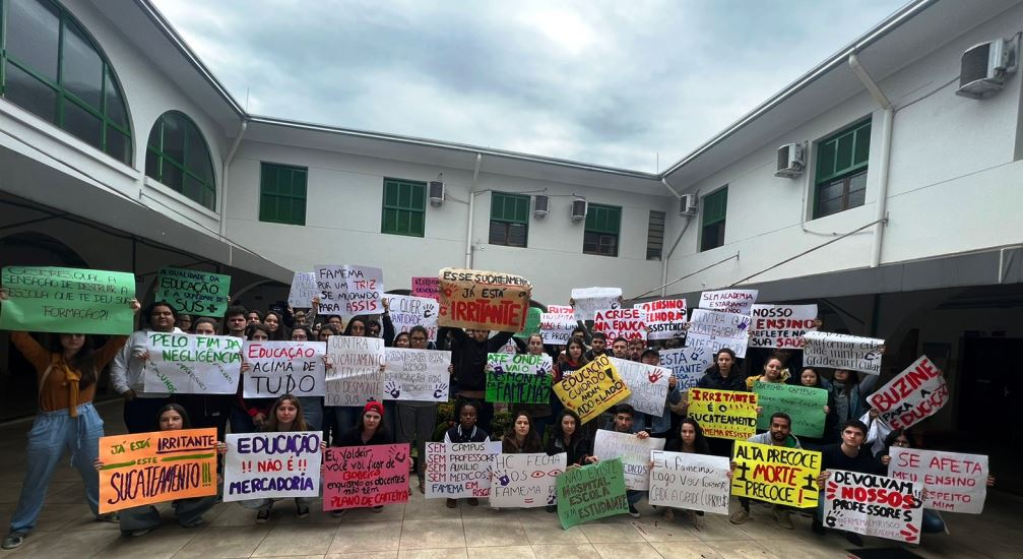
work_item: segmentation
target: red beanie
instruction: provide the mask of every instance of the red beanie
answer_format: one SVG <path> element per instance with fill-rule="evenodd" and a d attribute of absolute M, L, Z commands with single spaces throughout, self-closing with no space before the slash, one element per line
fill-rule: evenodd
<path fill-rule="evenodd" d="M 376 411 L 383 418 L 384 412 L 383 405 L 379 402 L 375 401 L 370 401 L 364 406 L 363 414 L 369 411 Z"/>

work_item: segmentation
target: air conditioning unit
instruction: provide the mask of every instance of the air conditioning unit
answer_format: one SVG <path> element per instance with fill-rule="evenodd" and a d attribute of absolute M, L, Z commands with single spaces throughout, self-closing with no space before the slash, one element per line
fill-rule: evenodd
<path fill-rule="evenodd" d="M 789 143 L 779 147 L 777 151 L 777 167 L 775 176 L 786 178 L 795 178 L 802 174 L 804 169 L 803 148 L 801 144 L 793 143 Z"/>
<path fill-rule="evenodd" d="M 578 222 L 584 220 L 587 214 L 587 201 L 582 198 L 575 198 L 572 203 L 572 222 Z"/>
<path fill-rule="evenodd" d="M 534 206 L 533 213 L 536 218 L 544 218 L 549 212 L 549 196 L 545 195 L 536 195 L 534 198 Z"/>
<path fill-rule="evenodd" d="M 1007 41 L 1001 39 L 979 44 L 966 50 L 961 57 L 960 82 L 956 94 L 968 98 L 979 99 L 992 95 L 1004 87 L 1006 77 L 1016 71 L 1018 62 L 1019 35 Z"/>
<path fill-rule="evenodd" d="M 697 196 L 694 194 L 683 194 L 679 199 L 679 216 L 691 216 L 697 214 Z"/>
<path fill-rule="evenodd" d="M 430 204 L 433 206 L 441 206 L 445 197 L 445 185 L 442 179 L 428 182 Z"/>

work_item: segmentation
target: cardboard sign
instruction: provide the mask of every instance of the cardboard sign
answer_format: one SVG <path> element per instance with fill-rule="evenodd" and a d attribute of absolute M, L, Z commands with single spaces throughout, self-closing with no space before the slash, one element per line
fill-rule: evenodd
<path fill-rule="evenodd" d="M 920 538 L 923 513 L 921 492 L 922 486 L 911 482 L 875 475 L 833 470 L 826 484 L 824 515 L 823 523 L 826 527 L 871 536 L 916 544 Z"/>
<path fill-rule="evenodd" d="M 447 403 L 451 376 L 447 369 L 450 362 L 450 351 L 424 350 L 401 348 L 385 348 L 386 366 L 384 377 L 384 398 L 390 400 Z"/>
<path fill-rule="evenodd" d="M 488 355 L 488 363 L 486 375 L 486 402 L 544 404 L 548 404 L 550 400 L 552 358 L 548 355 L 492 353 Z"/>
<path fill-rule="evenodd" d="M 664 350 L 660 352 L 660 365 L 670 370 L 677 379 L 681 390 L 686 390 L 696 386 L 714 360 L 714 353 L 705 347 L 695 347 Z"/>
<path fill-rule="evenodd" d="M 649 465 L 652 451 L 663 450 L 666 439 L 650 437 L 642 440 L 633 434 L 599 429 L 596 434 L 594 441 L 593 454 L 603 461 L 610 458 L 621 459 L 625 484 L 628 489 L 644 491 L 649 490 L 650 472 Z"/>
<path fill-rule="evenodd" d="M 440 325 L 464 328 L 516 332 L 522 331 L 526 326 L 531 295 L 531 286 L 528 280 L 520 276 L 496 272 L 445 268 L 440 271 Z"/>
<path fill-rule="evenodd" d="M 669 379 L 672 373 L 664 368 L 632 361 L 610 358 L 616 370 L 630 390 L 631 394 L 623 403 L 627 403 L 633 406 L 638 412 L 659 417 L 664 414 L 669 387 Z"/>
<path fill-rule="evenodd" d="M 564 305 L 548 305 L 547 308 L 546 313 L 551 314 L 563 314 L 574 315 L 574 310 L 572 306 Z"/>
<path fill-rule="evenodd" d="M 412 287 L 411 291 L 413 296 L 418 297 L 427 298 L 439 301 L 440 291 L 439 278 L 434 275 L 429 277 L 412 277 Z"/>
<path fill-rule="evenodd" d="M 130 273 L 85 269 L 50 267 L 7 266 L 2 269 L 2 283 L 8 294 L 8 299 L 0 304 L 0 329 L 21 331 L 118 335 L 130 335 L 134 329 L 134 315 L 129 305 L 135 294 L 135 276 Z"/>
<path fill-rule="evenodd" d="M 625 399 L 632 393 L 618 374 L 609 357 L 603 354 L 585 366 L 577 370 L 554 385 L 553 389 L 565 407 L 576 412 L 584 424 Z"/>
<path fill-rule="evenodd" d="M 715 355 L 721 348 L 731 348 L 735 353 L 737 358 L 744 358 L 748 343 L 749 328 L 751 323 L 751 318 L 745 315 L 728 312 L 722 312 L 699 309 L 694 308 L 685 343 L 687 348 L 705 348 Z"/>
<path fill-rule="evenodd" d="M 556 504 L 556 478 L 567 468 L 567 455 L 563 453 L 550 456 L 545 453 L 533 454 L 502 454 L 497 455 L 493 466 L 490 499 L 490 506 L 504 508 L 531 508 Z"/>
<path fill-rule="evenodd" d="M 541 316 L 540 328 L 544 343 L 552 345 L 567 345 L 569 339 L 573 330 L 577 327 L 578 323 L 573 314 L 549 313 L 543 313 Z"/>
<path fill-rule="evenodd" d="M 730 289 L 729 290 L 711 291 L 702 292 L 698 308 L 745 315 L 749 315 L 758 295 L 758 290 Z"/>
<path fill-rule="evenodd" d="M 802 337 L 807 331 L 817 331 L 816 323 L 818 311 L 817 305 L 752 305 L 752 324 L 750 328 L 750 334 L 749 347 L 802 350 Z"/>
<path fill-rule="evenodd" d="M 100 438 L 98 460 L 104 464 L 99 471 L 99 510 L 101 514 L 144 505 L 180 499 L 216 495 L 218 486 L 217 475 L 216 428 L 105 436 Z"/>
<path fill-rule="evenodd" d="M 612 341 L 620 336 L 628 340 L 636 339 L 646 340 L 646 325 L 644 313 L 638 309 L 606 309 L 595 312 L 594 331 L 603 332 Z"/>
<path fill-rule="evenodd" d="M 729 458 L 692 453 L 671 452 L 656 450 L 651 452 L 652 467 L 649 485 L 649 503 L 653 505 L 702 511 L 725 515 L 729 514 L 730 481 L 728 476 L 730 465 Z"/>
<path fill-rule="evenodd" d="M 295 272 L 289 293 L 288 302 L 289 306 L 296 308 L 311 308 L 313 299 L 320 296 L 320 292 L 317 287 L 315 272 Z"/>
<path fill-rule="evenodd" d="M 423 326 L 427 331 L 427 340 L 436 342 L 438 329 L 437 321 L 439 313 L 439 304 L 435 299 L 388 294 L 383 297 L 388 301 L 390 318 L 394 326 L 396 333 L 409 332 L 415 325 Z"/>
<path fill-rule="evenodd" d="M 330 448 L 324 453 L 323 480 L 324 485 L 323 506 L 324 511 L 369 507 L 408 502 L 409 496 L 410 444 L 401 444 Z"/>
<path fill-rule="evenodd" d="M 737 441 L 733 448 L 733 460 L 736 464 L 731 481 L 733 495 L 747 497 L 767 502 L 801 508 L 817 507 L 820 492 L 815 480 L 821 472 L 821 452 L 811 451 L 779 446 Z"/>
<path fill-rule="evenodd" d="M 319 314 L 324 316 L 337 315 L 348 317 L 363 314 L 376 314 L 384 312 L 381 301 L 384 295 L 383 272 L 380 268 L 351 265 L 317 265 L 315 269 L 317 288 L 320 292 Z"/>
<path fill-rule="evenodd" d="M 723 438 L 744 441 L 756 433 L 758 399 L 755 393 L 721 390 L 692 388 L 688 391 L 689 397 L 688 416 L 696 420 L 700 425 L 707 437 Z"/>
<path fill-rule="evenodd" d="M 987 480 L 989 476 L 988 456 L 981 455 L 933 451 L 893 446 L 890 450 L 889 477 L 921 484 L 926 488 L 928 494 L 923 507 L 943 511 L 974 514 L 982 513 L 986 496 Z"/>
<path fill-rule="evenodd" d="M 613 287 L 592 287 L 590 288 L 580 288 L 572 289 L 571 294 L 575 319 L 580 321 L 594 320 L 596 311 L 609 309 L 613 310 L 622 308 L 621 300 L 622 294 L 621 288 Z"/>
<path fill-rule="evenodd" d="M 246 341 L 243 352 L 245 362 L 250 363 L 250 369 L 243 377 L 243 397 L 248 398 L 274 398 L 289 393 L 298 396 L 325 396 L 325 369 L 324 358 L 326 346 L 325 342 L 301 341 Z"/>
<path fill-rule="evenodd" d="M 223 499 L 226 502 L 264 498 L 317 497 L 319 493 L 321 466 L 321 432 L 298 432 L 276 433 L 226 434 L 227 453 L 225 457 Z"/>
<path fill-rule="evenodd" d="M 686 334 L 685 324 L 687 320 L 686 305 L 686 299 L 667 299 L 637 304 L 636 308 L 641 310 L 645 313 L 646 323 L 648 331 L 647 338 L 651 340 L 660 340 L 676 338 L 685 338 Z"/>
<path fill-rule="evenodd" d="M 793 435 L 819 438 L 823 435 L 826 417 L 824 410 L 828 400 L 828 393 L 826 389 L 779 383 L 771 383 L 756 381 L 753 392 L 757 394 L 759 405 L 762 409 L 758 417 L 757 428 L 761 430 L 769 430 L 771 415 L 777 412 L 787 413 L 791 418 L 791 431 Z"/>
<path fill-rule="evenodd" d="M 473 443 L 442 443 L 430 442 L 426 443 L 425 498 L 441 498 L 488 497 L 490 493 L 492 468 L 495 457 L 501 453 L 501 441 L 496 441 Z"/>
<path fill-rule="evenodd" d="M 569 470 L 556 478 L 557 504 L 559 519 L 564 529 L 587 522 L 628 512 L 628 505 L 623 474 L 624 470 L 621 460 L 611 459 Z"/>
<path fill-rule="evenodd" d="M 231 276 L 196 270 L 165 267 L 158 272 L 154 296 L 156 301 L 168 301 L 178 313 L 190 314 L 196 316 L 223 317 L 230 302 L 230 292 Z"/>
<path fill-rule="evenodd" d="M 145 391 L 152 393 L 215 394 L 235 394 L 241 372 L 243 339 L 229 336 L 207 336 L 178 333 L 148 332 L 146 343 L 149 357 L 143 377 Z"/>
<path fill-rule="evenodd" d="M 940 370 L 926 356 L 922 356 L 910 366 L 867 398 L 871 406 L 879 412 L 878 418 L 893 429 L 906 429 L 937 413 L 950 399 L 949 390 Z"/>
<path fill-rule="evenodd" d="M 803 349 L 804 367 L 820 367 L 858 371 L 879 376 L 881 367 L 884 340 L 832 333 L 811 331 L 804 334 L 805 345 Z"/>

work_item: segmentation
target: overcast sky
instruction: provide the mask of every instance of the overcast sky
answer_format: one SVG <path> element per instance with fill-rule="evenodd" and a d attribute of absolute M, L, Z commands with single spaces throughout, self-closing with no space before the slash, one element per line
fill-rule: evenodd
<path fill-rule="evenodd" d="M 239 102 L 256 114 L 505 149 L 650 172 L 662 170 L 896 10 L 906 0 L 642 0 L 557 2 L 553 1 L 410 0 L 394 1 L 260 0 L 154 0 L 158 7 Z"/>

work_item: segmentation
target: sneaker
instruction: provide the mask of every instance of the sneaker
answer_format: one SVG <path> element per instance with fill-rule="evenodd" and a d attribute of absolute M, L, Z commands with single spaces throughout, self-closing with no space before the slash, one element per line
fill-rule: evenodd
<path fill-rule="evenodd" d="M 862 538 L 858 534 L 851 532 L 845 532 L 845 538 L 852 544 L 858 547 L 862 547 L 864 544 Z"/>
<path fill-rule="evenodd" d="M 556 513 L 557 509 L 556 505 L 547 505 L 546 508 L 546 512 L 549 513 Z"/>
<path fill-rule="evenodd" d="M 640 518 L 640 515 L 641 516 L 639 512 L 633 505 L 629 505 L 628 514 L 630 517 L 635 518 Z"/>
<path fill-rule="evenodd" d="M 301 519 L 307 518 L 310 514 L 310 510 L 308 506 L 301 505 L 297 505 L 296 510 L 296 516 Z"/>
<path fill-rule="evenodd" d="M 450 498 L 446 500 L 446 507 L 452 509 L 457 507 L 457 501 L 454 499 L 450 499 Z"/>
<path fill-rule="evenodd" d="M 478 506 L 480 501 L 476 498 L 469 498 L 466 503 L 470 506 Z"/>
<path fill-rule="evenodd" d="M 0 547 L 6 550 L 14 549 L 18 547 L 23 543 L 27 533 L 23 532 L 10 532 L 4 539 Z"/>
<path fill-rule="evenodd" d="M 425 479 L 423 476 L 419 476 L 418 479 L 418 487 L 419 491 L 421 494 L 425 494 Z"/>
<path fill-rule="evenodd" d="M 812 520 L 811 528 L 812 532 L 818 535 L 822 536 L 826 534 L 826 530 L 820 521 L 816 519 Z"/>
<path fill-rule="evenodd" d="M 790 516 L 790 512 L 787 510 L 776 508 L 773 511 L 775 521 L 783 528 L 789 530 L 793 530 L 794 526 Z"/>
<path fill-rule="evenodd" d="M 140 530 L 135 530 L 130 532 L 130 536 L 134 538 L 136 538 L 144 536 L 152 531 L 151 529 L 138 529 Z"/>
<path fill-rule="evenodd" d="M 370 510 L 374 513 L 382 513 L 384 509 L 385 508 L 381 505 L 377 505 L 379 506 L 373 506 Z"/>
<path fill-rule="evenodd" d="M 734 513 L 729 517 L 729 522 L 733 524 L 743 524 L 749 519 L 750 513 L 745 509 L 739 508 L 741 509 Z"/>
<path fill-rule="evenodd" d="M 347 513 L 347 509 L 337 509 L 339 510 L 334 510 L 330 511 L 330 513 L 331 517 L 335 518 L 339 518 L 343 517 Z"/>
<path fill-rule="evenodd" d="M 271 509 L 259 509 L 256 516 L 256 520 L 255 520 L 257 524 L 263 524 L 269 521 L 271 517 Z"/>

